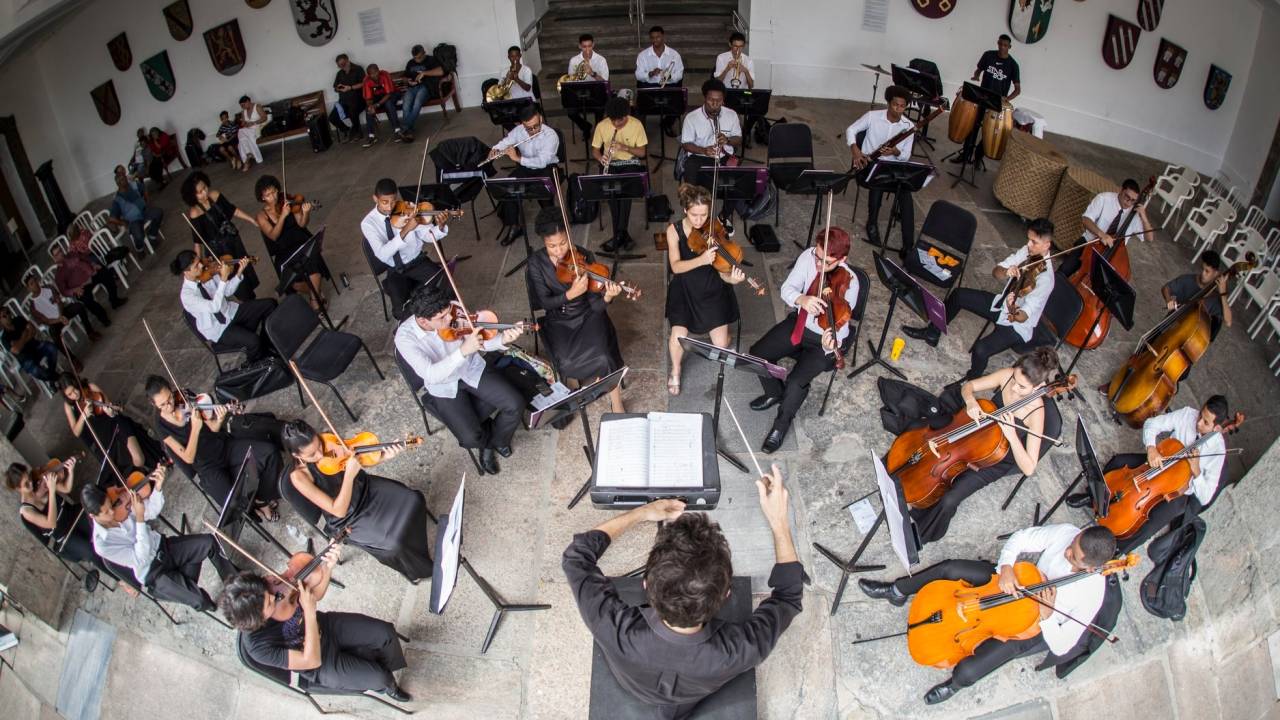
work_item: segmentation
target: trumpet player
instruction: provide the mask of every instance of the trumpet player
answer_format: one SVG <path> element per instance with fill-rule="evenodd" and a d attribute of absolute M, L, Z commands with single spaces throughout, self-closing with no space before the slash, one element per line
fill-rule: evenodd
<path fill-rule="evenodd" d="M 578 43 L 581 52 L 568 62 L 568 75 L 577 80 L 609 81 L 609 70 L 606 58 L 594 51 L 594 37 L 587 32 L 579 36 Z M 580 129 L 584 136 L 589 136 L 592 131 L 592 124 L 588 122 L 581 112 L 576 111 L 568 114 L 569 119 Z M 601 114 L 596 112 L 595 123 L 601 122 L 603 118 Z"/>
<path fill-rule="evenodd" d="M 521 49 L 517 46 L 511 46 L 507 52 L 509 66 L 500 77 L 500 82 L 510 84 L 506 99 L 519 99 L 533 97 L 532 89 L 533 77 L 533 71 L 527 66 L 523 64 Z"/>
<path fill-rule="evenodd" d="M 520 124 L 514 127 L 489 153 L 490 160 L 504 155 L 518 166 L 510 173 L 510 177 L 524 178 L 533 177 L 547 177 L 551 175 L 550 168 L 558 161 L 559 138 L 554 130 L 544 124 L 540 108 L 535 104 L 521 108 Z M 525 229 L 521 222 L 520 206 L 513 202 L 502 202 L 497 210 L 507 233 L 500 243 L 505 246 L 524 236 Z M 538 200 L 541 206 L 550 206 L 551 200 Z"/>
<path fill-rule="evenodd" d="M 605 110 L 606 119 L 596 126 L 591 144 L 593 156 L 603 167 L 605 173 L 618 170 L 640 172 L 645 166 L 641 163 L 647 155 L 647 137 L 643 122 L 629 114 L 630 106 L 627 99 L 615 96 L 608 100 Z M 613 236 L 600 247 L 606 252 L 631 249 L 635 244 L 627 232 L 632 200 L 610 200 L 609 205 L 612 218 Z"/>
<path fill-rule="evenodd" d="M 754 89 L 755 84 L 753 60 L 745 53 L 746 38 L 741 32 L 733 32 L 729 40 L 729 50 L 717 56 L 713 73 L 713 77 L 721 81 L 728 89 Z M 743 135 L 748 138 L 758 118 L 748 115 L 743 120 Z"/>
<path fill-rule="evenodd" d="M 684 70 L 682 59 L 679 53 L 665 44 L 665 32 L 661 26 L 654 26 L 649 31 L 651 46 L 638 53 L 635 74 L 638 88 L 650 88 L 674 86 L 678 87 L 682 85 Z M 675 113 L 661 117 L 661 130 L 669 137 L 675 137 L 674 125 L 678 117 Z"/>

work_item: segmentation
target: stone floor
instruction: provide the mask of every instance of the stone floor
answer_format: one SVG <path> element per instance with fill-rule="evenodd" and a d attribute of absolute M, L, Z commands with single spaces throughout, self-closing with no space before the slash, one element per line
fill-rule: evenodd
<path fill-rule="evenodd" d="M 792 489 L 795 538 L 813 582 L 805 596 L 805 610 L 758 673 L 760 718 L 1082 718 L 1120 711 L 1137 718 L 1277 718 L 1267 634 L 1276 630 L 1276 534 L 1264 530 L 1277 505 L 1252 481 L 1233 489 L 1207 514 L 1210 532 L 1187 619 L 1179 625 L 1155 619 L 1135 602 L 1143 567 L 1129 581 L 1117 642 L 1064 681 L 1033 671 L 1034 661 L 1018 661 L 939 708 L 927 708 L 919 698 L 945 673 L 913 664 L 901 639 L 854 646 L 852 640 L 901 630 L 903 612 L 852 591 L 831 615 L 838 572 L 811 549 L 813 541 L 850 554 L 861 537 L 842 507 L 874 487 L 869 455 L 884 452 L 892 438 L 877 422 L 876 371 L 851 380 L 837 376 L 824 417 L 817 415 L 822 389 L 816 388 L 776 460 Z M 465 554 L 509 602 L 549 602 L 551 611 L 508 616 L 487 655 L 479 652 L 492 609 L 474 582 L 463 575 L 443 616 L 428 613 L 429 586 L 410 586 L 360 551 L 351 551 L 337 575 L 346 585 L 324 601 L 328 609 L 356 610 L 391 620 L 413 640 L 404 683 L 418 712 L 441 718 L 584 718 L 590 681 L 590 643 L 559 568 L 559 555 L 573 533 L 592 527 L 611 513 L 566 503 L 589 473 L 577 426 L 561 431 L 520 432 L 498 476 L 468 478 Z M 175 608 L 182 625 L 172 626 L 150 604 L 107 592 L 84 594 L 14 525 L 12 513 L 0 513 L 8 537 L 22 536 L 0 548 L 0 574 L 16 597 L 64 631 L 6 613 L 3 622 L 22 631 L 15 672 L 0 673 L 0 698 L 14 717 L 51 717 L 60 675 L 71 617 L 77 606 L 118 628 L 105 689 L 128 700 L 103 703 L 100 717 L 160 717 L 180 711 L 185 718 L 311 717 L 310 707 L 247 673 L 235 658 L 232 634 L 201 615 Z M 385 438 L 421 432 L 421 421 L 391 361 L 393 323 L 383 321 L 377 291 L 360 251 L 358 226 L 377 178 L 389 176 L 409 185 L 418 173 L 422 145 L 339 146 L 315 156 L 300 142 L 288 144 L 288 189 L 324 203 L 312 223 L 329 227 L 327 261 L 351 282 L 333 301 L 333 315 L 369 344 L 387 378 L 381 381 L 363 357 L 337 383 L 361 420 L 349 423 L 326 389 L 316 391 L 341 430 L 372 429 Z M 208 388 L 216 369 L 179 319 L 168 261 L 189 236 L 180 219 L 176 185 L 155 194 L 166 213 L 164 249 L 130 277 L 130 304 L 118 313 L 106 341 L 87 351 L 87 375 L 140 417 L 149 417 L 142 379 L 163 369 L 140 324 L 147 319 L 178 378 Z M 632 374 L 625 396 L 629 411 L 712 409 L 715 379 L 711 369 L 687 358 L 681 397 L 665 393 L 664 257 L 653 249 L 638 208 L 631 229 L 646 257 L 625 263 L 622 276 L 644 289 L 643 301 L 614 303 L 612 312 Z M 999 482 L 969 499 L 945 540 L 924 549 L 921 566 L 952 557 L 993 557 L 1001 547 L 995 536 L 1030 524 L 1034 506 L 1051 502 L 1075 473 L 1073 454 L 1066 447 L 1052 453 L 1004 512 L 999 507 L 1014 479 Z M 1267 366 L 1270 351 L 1245 336 L 1250 314 L 1241 312 L 1197 367 L 1174 403 L 1180 406 L 1222 391 L 1247 415 L 1269 416 L 1280 392 Z M 477 239 L 470 218 L 454 222 L 449 250 L 473 255 L 456 272 L 468 304 L 518 318 L 527 314 L 522 274 L 502 277 L 524 254 L 523 246 L 498 247 L 496 219 L 485 216 Z M 1164 232 L 1131 251 L 1139 297 L 1138 324 L 1082 358 L 1077 370 L 1086 389 L 1104 381 L 1161 311 L 1153 297 L 1167 277 L 1191 270 L 1189 249 Z M 986 269 L 1023 241 L 1020 220 L 1001 208 L 991 194 L 995 163 L 971 189 L 942 175 L 915 198 L 918 223 L 937 198 L 960 204 L 979 219 L 970 283 L 996 289 Z M 722 501 L 713 514 L 731 540 L 737 569 L 762 593 L 772 560 L 770 539 L 755 505 L 752 477 L 721 461 Z M 763 256 L 748 248 L 746 256 L 771 292 L 761 299 L 742 292 L 744 348 L 784 314 L 776 294 L 807 228 L 811 205 L 807 198 L 783 198 L 782 252 Z M 436 432 L 420 449 L 387 463 L 381 470 L 425 492 L 433 511 L 444 512 L 471 463 L 447 433 Z M 841 132 L 865 104 L 775 97 L 773 113 L 813 127 L 817 168 L 841 169 L 848 165 Z M 898 365 L 914 383 L 935 391 L 965 370 L 964 352 L 981 323 L 966 314 L 936 349 L 909 341 Z M 1101 397 L 1089 391 L 1062 406 L 1066 428 L 1083 417 L 1102 456 L 1139 447 L 1138 432 L 1112 424 Z M 1051 138 L 1071 159 L 1115 179 L 1159 173 L 1162 162 L 1066 138 Z M 51 455 L 75 450 L 58 404 L 41 398 L 27 412 L 28 431 Z M 478 109 L 468 109 L 441 128 L 439 114 L 419 120 L 419 141 L 474 135 L 491 142 L 498 134 Z M 1275 420 L 1247 424 L 1231 443 L 1244 451 L 1227 464 L 1233 478 L 1260 462 L 1275 438 Z M 770 420 L 745 406 L 759 391 L 750 377 L 734 373 L 726 377 L 725 394 L 757 448 Z M 640 565 L 653 533 L 646 527 L 617 542 L 604 561 L 605 571 L 622 573 Z M 212 514 L 187 480 L 175 478 L 166 515 L 197 525 Z M 211 171 L 214 185 L 251 213 L 254 172 L 242 175 L 219 166 Z M 320 422 L 288 389 L 252 403 L 252 409 Z M 865 339 L 876 339 L 886 312 L 887 292 L 875 281 L 867 310 Z M 305 530 L 291 511 L 270 529 L 290 548 L 301 548 Z M 879 578 L 900 573 L 886 542 L 877 538 L 864 559 L 891 566 Z M 574 227 L 575 240 L 592 248 L 607 236 L 595 225 Z M 853 193 L 836 199 L 833 222 L 850 228 Z M 732 425 L 725 424 L 721 445 L 750 463 Z M 669 163 L 654 175 L 656 190 L 675 198 Z M 871 246 L 856 241 L 850 263 L 871 268 Z M 364 716 L 392 716 L 371 703 L 337 702 Z M 284 558 L 255 537 L 245 543 L 275 564 Z M 266 148 L 266 172 L 281 173 L 281 147 Z M 257 231 L 240 226 L 250 250 L 263 254 Z M 1254 474 L 1263 478 L 1280 463 L 1273 450 Z M 935 163 L 955 147 L 943 137 L 932 152 Z M 1057 519 L 1085 524 L 1084 512 L 1064 509 Z M 915 320 L 898 311 L 888 337 Z"/>

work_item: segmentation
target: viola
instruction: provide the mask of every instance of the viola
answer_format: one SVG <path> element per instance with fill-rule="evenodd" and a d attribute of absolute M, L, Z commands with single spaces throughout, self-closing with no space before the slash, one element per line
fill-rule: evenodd
<path fill-rule="evenodd" d="M 1072 573 L 1049 582 L 1033 563 L 1017 561 L 1012 568 L 1023 593 L 1010 595 L 1000 590 L 996 573 L 985 585 L 975 586 L 961 580 L 935 580 L 925 585 L 912 599 L 908 613 L 907 643 L 910 655 L 918 664 L 939 668 L 952 668 L 962 660 L 971 656 L 979 645 L 990 639 L 1005 641 L 1031 638 L 1039 634 L 1041 604 L 1025 595 L 1069 584 L 1095 574 L 1110 575 L 1137 566 L 1140 560 L 1135 553 L 1105 563 L 1097 569 Z"/>
<path fill-rule="evenodd" d="M 817 325 L 824 331 L 829 330 L 834 334 L 850 322 L 852 315 L 852 308 L 845 298 L 853 275 L 841 266 L 827 272 L 825 284 L 820 291 L 821 297 L 827 307 L 816 318 Z M 835 354 L 835 370 L 842 370 L 845 366 L 844 354 L 837 348 Z"/>
<path fill-rule="evenodd" d="M 571 286 L 579 276 L 585 275 L 588 279 L 588 291 L 598 293 L 605 293 L 607 282 L 614 282 L 621 287 L 622 294 L 630 300 L 638 300 L 641 295 L 641 290 L 623 281 L 611 279 L 609 270 L 603 263 L 588 263 L 580 252 L 568 253 L 557 263 L 555 268 L 557 281 Z"/>
<path fill-rule="evenodd" d="M 61 482 L 65 477 L 65 469 L 68 463 L 72 461 L 79 461 L 85 457 L 85 453 L 81 452 L 72 456 L 65 460 L 60 460 L 56 458 L 51 458 L 38 472 L 33 475 L 42 479 L 51 474 L 55 475 L 57 482 Z"/>
<path fill-rule="evenodd" d="M 298 552 L 291 556 L 284 571 L 280 573 L 268 573 L 264 578 L 268 587 L 268 591 L 274 594 L 278 599 L 271 618 L 281 622 L 289 620 L 298 610 L 298 590 L 309 576 L 323 564 L 325 555 L 333 548 L 345 542 L 350 533 L 350 528 L 344 528 L 339 531 L 322 551 L 316 554 L 305 552 Z"/>
<path fill-rule="evenodd" d="M 136 494 L 144 500 L 151 496 L 152 485 L 149 481 L 148 475 L 140 470 L 135 470 L 119 479 L 123 484 L 114 485 L 106 489 L 107 503 L 112 510 L 113 519 L 117 522 L 122 522 L 129 516 L 132 496 Z"/>
<path fill-rule="evenodd" d="M 728 273 L 737 268 L 743 272 L 749 285 L 758 296 L 765 296 L 767 287 L 749 273 L 742 263 L 743 251 L 740 245 L 729 239 L 721 222 L 716 218 L 710 218 L 702 228 L 693 228 L 688 235 L 687 242 L 692 252 L 700 255 L 713 246 L 716 250 L 716 258 L 712 265 L 717 272 Z"/>
<path fill-rule="evenodd" d="M 437 216 L 443 216 L 447 219 L 460 218 L 466 214 L 462 209 L 453 210 L 449 209 L 437 210 L 432 203 L 425 201 L 415 203 L 405 200 L 399 200 L 392 211 L 392 217 L 415 218 L 421 223 L 433 222 Z"/>
<path fill-rule="evenodd" d="M 1219 435 L 1218 430 L 1204 435 L 1187 447 L 1171 436 L 1157 443 L 1157 449 L 1166 462 L 1155 468 L 1146 463 L 1136 468 L 1120 467 L 1105 474 L 1110 500 L 1106 516 L 1097 519 L 1099 525 L 1109 528 L 1120 539 L 1126 539 L 1134 535 L 1146 522 L 1153 508 L 1163 502 L 1171 501 L 1186 493 L 1192 477 L 1189 458 L 1195 456 L 1208 440 Z M 1234 433 L 1245 419 L 1243 413 L 1237 413 L 1234 418 L 1223 427 L 1222 434 Z"/>
<path fill-rule="evenodd" d="M 1047 267 L 1046 259 L 1038 254 L 1030 254 L 1027 259 L 1020 266 L 1020 275 L 1012 282 L 1006 295 L 1013 298 L 1011 306 L 1008 312 L 1011 316 L 1017 307 L 1018 300 L 1026 296 L 1035 288 L 1040 274 L 1046 271 Z"/>
<path fill-rule="evenodd" d="M 907 503 L 916 508 L 926 508 L 936 504 L 963 470 L 989 467 L 998 464 L 1009 453 L 1009 443 L 993 415 L 1016 412 L 1043 397 L 1051 397 L 1068 392 L 1075 387 L 1077 376 L 1073 375 L 1049 383 L 1017 401 L 998 409 L 991 400 L 983 398 L 977 400 L 983 416 L 974 421 L 962 407 L 945 427 L 934 429 L 927 426 L 906 430 L 895 439 L 886 455 L 885 463 L 887 470 L 901 482 Z"/>
<path fill-rule="evenodd" d="M 383 443 L 373 432 L 363 431 L 347 439 L 342 439 L 330 433 L 320 433 L 324 449 L 324 455 L 317 464 L 318 470 L 327 475 L 337 475 L 343 472 L 348 454 L 341 451 L 344 446 L 349 453 L 354 453 L 361 467 L 372 467 L 382 462 L 382 452 L 399 446 L 408 447 L 416 447 L 422 445 L 423 439 L 418 436 L 409 436 L 405 440 Z"/>
<path fill-rule="evenodd" d="M 522 321 L 515 323 L 500 323 L 495 313 L 489 310 L 482 310 L 469 316 L 456 305 L 453 308 L 453 317 L 448 326 L 436 330 L 439 337 L 447 342 L 457 341 L 474 332 L 478 332 L 482 340 L 487 341 L 495 337 L 504 330 L 516 328 L 537 332 L 540 328 L 538 322 Z"/>

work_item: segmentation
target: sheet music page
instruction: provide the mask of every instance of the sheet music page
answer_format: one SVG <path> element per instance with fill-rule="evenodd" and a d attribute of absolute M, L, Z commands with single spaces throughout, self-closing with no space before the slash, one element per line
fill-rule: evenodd
<path fill-rule="evenodd" d="M 702 415 L 697 413 L 673 413 L 651 412 L 647 417 L 649 428 L 649 487 L 699 487 L 703 486 L 702 439 Z"/>
<path fill-rule="evenodd" d="M 648 419 L 643 417 L 614 420 L 601 423 L 597 456 L 595 485 L 608 487 L 644 487 L 648 485 L 650 470 L 650 431 Z"/>

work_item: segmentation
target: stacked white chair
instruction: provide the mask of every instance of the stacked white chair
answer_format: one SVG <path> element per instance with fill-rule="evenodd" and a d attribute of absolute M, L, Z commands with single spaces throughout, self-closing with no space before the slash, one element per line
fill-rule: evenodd
<path fill-rule="evenodd" d="M 1220 253 L 1224 269 L 1244 260 L 1252 253 L 1257 258 L 1257 266 L 1238 281 L 1228 300 L 1232 304 L 1242 293 L 1247 279 L 1257 273 L 1274 267 L 1275 258 L 1270 256 L 1270 245 L 1280 237 L 1280 232 L 1275 229 L 1265 238 L 1254 227 L 1240 226 Z"/>
<path fill-rule="evenodd" d="M 1183 205 L 1194 196 L 1201 181 L 1198 174 L 1190 169 L 1177 166 L 1169 165 L 1163 174 L 1158 178 L 1156 186 L 1153 191 L 1153 197 L 1162 201 L 1165 205 L 1164 218 L 1160 227 L 1167 227 L 1169 220 L 1181 210 Z"/>
<path fill-rule="evenodd" d="M 1210 247 L 1218 238 L 1226 233 L 1231 223 L 1235 221 L 1237 214 L 1233 205 L 1224 198 L 1213 199 L 1209 197 L 1191 211 L 1186 220 L 1174 237 L 1174 242 L 1178 241 L 1183 232 L 1189 228 L 1196 239 L 1197 247 L 1191 261 L 1196 263 L 1201 253 Z"/>
<path fill-rule="evenodd" d="M 1245 282 L 1241 283 L 1246 300 L 1245 309 L 1255 304 L 1259 308 L 1260 314 L 1248 328 L 1249 336 L 1254 339 L 1257 334 L 1267 323 L 1267 319 L 1272 316 L 1280 296 L 1280 275 L 1275 268 L 1266 268 L 1254 274 Z"/>
<path fill-rule="evenodd" d="M 127 269 L 122 260 L 107 261 L 108 254 L 114 247 L 111 243 L 110 234 L 104 230 L 99 230 L 90 238 L 90 247 L 99 260 L 115 271 L 118 279 L 125 289 L 129 288 L 127 277 Z M 135 258 L 134 263 L 138 264 Z"/>

